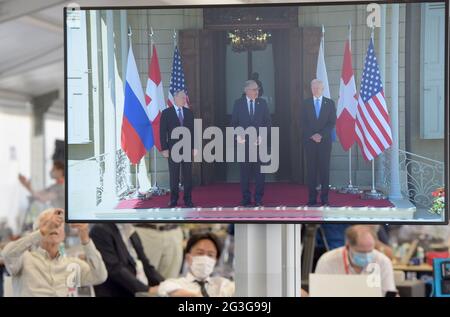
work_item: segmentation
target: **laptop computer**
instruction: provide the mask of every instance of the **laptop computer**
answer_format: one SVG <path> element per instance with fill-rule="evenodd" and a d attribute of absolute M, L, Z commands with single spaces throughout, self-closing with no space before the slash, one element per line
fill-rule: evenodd
<path fill-rule="evenodd" d="M 371 280 L 374 276 L 361 274 L 362 275 L 320 274 L 309 274 L 309 293 L 310 297 L 383 297 L 381 286 L 374 283 Z"/>

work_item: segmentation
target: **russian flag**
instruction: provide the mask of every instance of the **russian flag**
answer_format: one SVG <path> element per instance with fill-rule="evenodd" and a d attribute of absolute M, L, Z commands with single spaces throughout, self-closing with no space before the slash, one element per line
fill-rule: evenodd
<path fill-rule="evenodd" d="M 130 44 L 128 56 L 127 65 L 125 91 L 124 111 L 121 135 L 121 146 L 132 164 L 138 164 L 147 151 L 149 151 L 154 144 L 153 131 L 147 107 L 146 106 L 144 94 L 141 83 L 132 48 Z"/>

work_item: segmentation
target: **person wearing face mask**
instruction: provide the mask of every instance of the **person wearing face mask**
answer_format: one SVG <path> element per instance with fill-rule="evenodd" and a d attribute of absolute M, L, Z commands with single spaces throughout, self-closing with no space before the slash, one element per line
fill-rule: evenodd
<path fill-rule="evenodd" d="M 12 281 L 14 296 L 27 297 L 35 297 L 76 296 L 76 287 L 102 284 L 107 278 L 107 271 L 101 255 L 90 238 L 88 224 L 74 224 L 70 225 L 77 230 L 86 259 L 85 261 L 77 257 L 66 256 L 63 251 L 62 245 L 65 240 L 63 210 L 52 208 L 42 212 L 36 220 L 33 226 L 34 231 L 18 240 L 9 242 L 2 251 L 2 255 L 7 270 L 12 276 Z"/>
<path fill-rule="evenodd" d="M 345 233 L 346 243 L 344 247 L 338 248 L 328 252 L 321 256 L 316 267 L 315 273 L 322 274 L 369 274 L 372 272 L 374 265 L 378 265 L 381 281 L 381 288 L 384 294 L 388 292 L 397 292 L 394 280 L 394 273 L 392 263 L 387 256 L 375 249 L 377 238 L 372 228 L 364 225 L 355 225 L 348 228 Z"/>
<path fill-rule="evenodd" d="M 158 296 L 184 297 L 230 297 L 234 295 L 235 286 L 233 282 L 225 278 L 218 276 L 212 276 L 213 272 L 222 250 L 221 244 L 217 236 L 211 233 L 197 234 L 191 236 L 187 243 L 185 251 L 185 258 L 188 268 L 187 274 L 183 277 L 173 279 L 169 279 L 161 283 L 158 288 Z"/>
<path fill-rule="evenodd" d="M 47 205 L 47 207 L 60 208 L 65 208 L 65 172 L 64 163 L 60 161 L 54 161 L 52 169 L 50 173 L 51 178 L 55 180 L 54 184 L 40 191 L 33 189 L 30 178 L 29 180 L 23 175 L 19 174 L 19 180 L 22 185 L 27 189 L 33 198 Z"/>

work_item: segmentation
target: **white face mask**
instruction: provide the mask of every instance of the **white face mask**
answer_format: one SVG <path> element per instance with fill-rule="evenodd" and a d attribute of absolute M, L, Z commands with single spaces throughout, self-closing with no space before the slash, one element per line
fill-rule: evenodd
<path fill-rule="evenodd" d="M 205 279 L 211 275 L 214 269 L 216 262 L 216 260 L 208 256 L 204 255 L 205 256 L 193 256 L 192 259 L 192 265 L 191 263 L 190 269 L 191 273 L 197 278 L 201 280 Z"/>

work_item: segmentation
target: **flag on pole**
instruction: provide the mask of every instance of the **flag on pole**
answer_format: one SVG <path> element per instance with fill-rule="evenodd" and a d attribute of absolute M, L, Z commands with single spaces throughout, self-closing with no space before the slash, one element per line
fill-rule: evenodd
<path fill-rule="evenodd" d="M 357 110 L 355 130 L 358 144 L 365 160 L 370 161 L 390 147 L 392 144 L 392 136 L 390 124 L 390 118 L 388 112 L 381 79 L 379 68 L 375 54 L 373 40 L 371 37 L 366 55 L 364 68 L 361 83 Z"/>
<path fill-rule="evenodd" d="M 180 53 L 177 46 L 175 46 L 172 69 L 168 97 L 168 107 L 174 106 L 174 100 L 173 96 L 176 91 L 183 90 L 188 97 L 187 89 L 185 83 L 184 72 Z M 187 98 L 187 102 L 189 105 L 189 98 Z"/>
<path fill-rule="evenodd" d="M 149 75 L 147 83 L 145 99 L 148 110 L 150 120 L 152 125 L 154 141 L 154 144 L 159 151 L 161 151 L 160 136 L 160 122 L 161 110 L 165 109 L 165 104 L 163 88 L 163 84 L 161 79 L 161 75 L 157 53 L 155 45 L 153 45 L 153 51 L 150 64 L 149 65 Z"/>
<path fill-rule="evenodd" d="M 323 95 L 323 96 L 328 98 L 331 99 L 331 96 L 329 86 L 327 73 L 324 55 L 324 28 L 322 25 L 322 36 L 320 44 L 319 52 L 318 56 L 316 72 L 316 78 L 322 81 L 324 86 Z M 333 129 L 331 135 L 332 141 L 336 141 L 336 134 L 335 129 Z"/>
<path fill-rule="evenodd" d="M 324 96 L 331 99 L 330 92 L 329 88 L 328 79 L 325 61 L 324 56 L 324 36 L 322 34 L 319 51 L 317 64 L 316 73 L 316 78 L 322 81 L 324 85 L 323 97 Z"/>
<path fill-rule="evenodd" d="M 143 91 L 136 63 L 131 45 L 130 45 L 127 64 L 125 90 L 124 107 L 121 136 L 121 146 L 132 164 L 138 164 L 141 159 L 154 144 L 152 127 L 146 105 Z"/>
<path fill-rule="evenodd" d="M 345 151 L 349 150 L 356 140 L 355 125 L 358 100 L 354 75 L 352 65 L 352 56 L 350 46 L 350 39 L 348 39 L 345 44 L 344 56 L 340 82 L 339 96 L 337 110 L 336 131 L 342 146 Z"/>

